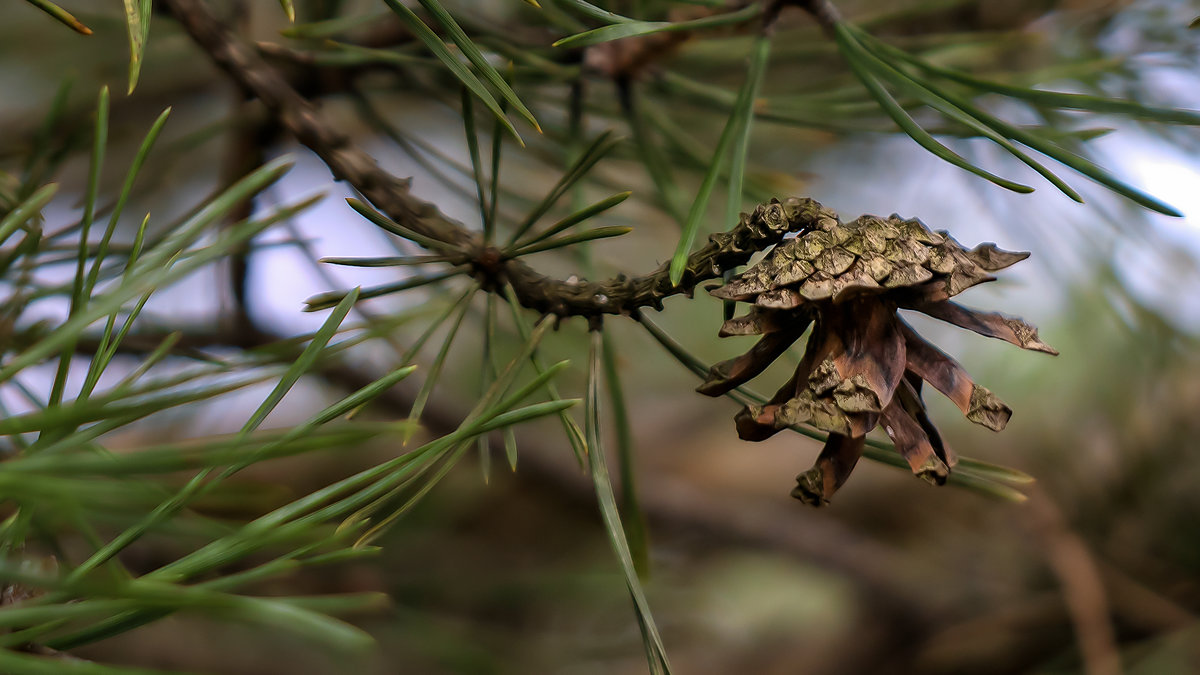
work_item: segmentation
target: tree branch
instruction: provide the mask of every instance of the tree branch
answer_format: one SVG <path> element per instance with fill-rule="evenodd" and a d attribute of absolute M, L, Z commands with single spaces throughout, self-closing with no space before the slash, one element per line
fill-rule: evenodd
<path fill-rule="evenodd" d="M 202 0 L 166 0 L 166 5 L 196 43 L 247 92 L 263 102 L 280 125 L 321 158 L 337 179 L 346 181 L 389 218 L 422 235 L 445 244 L 441 252 L 466 253 L 473 262 L 477 274 L 486 278 L 491 289 L 510 284 L 522 306 L 557 315 L 595 317 L 604 314 L 627 314 L 643 306 L 661 309 L 663 298 L 679 294 L 691 294 L 698 283 L 721 276 L 725 270 L 744 264 L 754 253 L 780 241 L 785 234 L 816 225 L 818 220 L 837 216 L 811 199 L 789 200 L 788 209 L 761 209 L 728 232 L 711 235 L 708 245 L 691 255 L 680 285 L 671 285 L 665 264 L 650 274 L 633 278 L 622 275 L 602 282 L 573 282 L 544 276 L 518 259 L 499 259 L 496 250 L 485 247 L 479 235 L 441 213 L 437 206 L 412 196 L 409 181 L 389 174 L 344 135 L 323 122 L 314 106 L 299 94 L 256 51 L 231 33 L 212 13 Z"/>

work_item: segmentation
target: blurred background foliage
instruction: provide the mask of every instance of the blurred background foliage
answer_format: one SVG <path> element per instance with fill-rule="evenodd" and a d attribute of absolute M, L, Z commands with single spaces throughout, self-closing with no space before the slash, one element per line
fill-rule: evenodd
<path fill-rule="evenodd" d="M 75 35 L 29 3 L 9 3 L 0 13 L 0 185 L 5 295 L 0 397 L 6 411 L 3 479 L 4 672 L 86 672 L 391 673 L 645 672 L 648 657 L 626 584 L 646 597 L 675 673 L 1190 673 L 1200 671 L 1200 453 L 1197 269 L 1200 247 L 1196 119 L 1200 87 L 1195 2 L 1084 0 L 837 2 L 839 13 L 866 34 L 820 27 L 807 12 L 786 8 L 764 48 L 759 3 L 552 0 L 400 3 L 300 0 L 293 3 L 208 2 L 339 129 L 451 218 L 504 239 L 561 184 L 534 231 L 626 190 L 583 224 L 620 237 L 534 254 L 537 270 L 564 278 L 643 273 L 735 222 L 737 212 L 772 197 L 811 196 L 850 219 L 861 213 L 913 215 L 969 245 L 987 240 L 1034 256 L 966 301 L 1028 318 L 1062 354 L 1049 360 L 915 318 L 913 322 L 1016 410 L 1010 427 L 998 436 L 968 425 L 950 403 L 930 396 L 931 414 L 959 453 L 1031 474 L 1034 484 L 1002 480 L 988 490 L 935 489 L 891 467 L 865 461 L 829 509 L 808 510 L 786 496 L 794 474 L 809 465 L 820 443 L 793 433 L 751 446 L 736 439 L 732 403 L 694 395 L 697 379 L 635 322 L 610 317 L 592 358 L 581 318 L 545 335 L 541 363 L 570 359 L 548 398 L 602 400 L 572 409 L 576 453 L 553 409 L 464 453 L 463 421 L 521 349 L 534 318 L 475 288 L 467 273 L 417 286 L 411 281 L 452 266 L 331 265 L 319 258 L 413 257 L 422 251 L 383 232 L 337 197 L 355 195 L 209 62 L 162 4 L 57 2 L 92 32 Z M 350 507 L 287 539 L 199 558 L 206 545 L 269 533 L 245 526 L 351 475 L 421 453 L 414 446 L 439 452 L 406 491 L 376 505 L 404 515 L 378 533 Z M 649 318 L 705 364 L 742 350 L 716 338 L 722 303 L 700 292 Z M 596 504 L 606 496 L 576 455 L 604 435 L 636 578 L 622 575 Z M 1069 187 L 1060 192 L 988 135 L 1001 124 L 1092 172 L 1093 182 L 1038 156 Z M 90 188 L 98 92 L 110 89 L 104 171 Z M 143 162 L 105 252 L 98 242 L 131 165 Z M 447 10 L 488 64 L 467 67 L 439 10 Z M 299 457 L 236 456 L 196 451 L 212 440 Z M 101 366 L 109 314 L 133 327 Z M 81 249 L 99 289 L 89 305 L 76 282 Z M 352 305 L 343 289 L 416 286 Z M 315 428 L 323 408 L 341 416 L 371 398 L 358 419 Z M 285 154 L 294 165 L 267 164 L 239 196 L 224 191 L 239 178 Z M 1037 188 L 1032 195 L 1006 190 L 959 167 Z M 99 218 L 82 249 L 76 225 L 91 203 Z M 451 46 L 442 59 L 415 27 L 414 18 Z M 1080 107 L 1026 93 L 1050 90 L 1086 97 Z M 245 470 L 213 484 L 193 476 L 245 463 Z M 144 514 L 181 494 L 191 495 L 148 526 Z M 171 113 L 149 152 L 142 139 L 168 105 Z M 197 560 L 190 583 L 170 575 L 183 561 Z M 619 376 L 625 417 L 602 367 Z M 100 555 L 141 523 L 146 533 Z M 291 428 L 311 438 L 270 445 Z M 326 196 L 302 210 L 290 207 L 319 192 Z M 361 401 L 343 397 L 375 382 Z M 911 67 L 889 47 L 920 58 Z"/>

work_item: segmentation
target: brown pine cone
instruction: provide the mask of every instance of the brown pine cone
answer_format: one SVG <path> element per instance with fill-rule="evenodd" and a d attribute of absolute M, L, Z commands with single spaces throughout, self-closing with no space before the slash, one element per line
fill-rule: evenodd
<path fill-rule="evenodd" d="M 734 418 L 740 438 L 759 442 L 792 425 L 808 425 L 830 433 L 814 468 L 798 476 L 793 496 L 811 505 L 823 505 L 846 480 L 863 451 L 866 434 L 879 424 L 917 475 L 936 484 L 944 483 L 956 461 L 928 417 L 920 392 L 925 381 L 952 400 L 970 420 L 999 432 L 1006 424 L 1012 411 L 987 389 L 975 384 L 957 362 L 921 337 L 896 314 L 898 309 L 911 309 L 976 332 L 1037 351 L 1058 353 L 1038 339 L 1036 328 L 1016 318 L 973 310 L 951 302 L 949 298 L 976 284 L 996 279 L 989 274 L 1026 258 L 1030 254 L 1005 252 L 988 243 L 967 251 L 945 232 L 933 232 L 917 219 L 865 216 L 847 224 L 828 218 L 775 247 L 762 261 L 711 292 L 717 298 L 754 303 L 748 314 L 725 321 L 720 336 L 762 334 L 761 340 L 745 355 L 714 365 L 699 392 L 719 396 L 757 376 L 812 326 L 803 357 L 792 377 L 765 406 L 747 406 Z"/>

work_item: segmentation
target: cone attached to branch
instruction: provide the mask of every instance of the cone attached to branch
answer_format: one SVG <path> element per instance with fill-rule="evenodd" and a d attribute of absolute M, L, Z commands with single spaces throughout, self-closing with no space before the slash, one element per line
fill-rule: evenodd
<path fill-rule="evenodd" d="M 959 363 L 922 338 L 896 314 L 898 309 L 911 309 L 952 324 L 1032 350 L 1053 354 L 1058 352 L 1039 340 L 1036 328 L 1016 318 L 969 309 L 948 300 L 971 286 L 996 279 L 991 273 L 1025 259 L 1029 254 L 1004 251 L 989 243 L 967 250 L 945 232 L 932 232 L 917 219 L 865 216 L 846 224 L 830 217 L 775 247 L 763 260 L 710 293 L 721 299 L 753 303 L 749 313 L 724 322 L 720 335 L 763 335 L 748 353 L 713 366 L 698 392 L 713 396 L 724 394 L 761 373 L 812 326 L 803 357 L 791 378 L 764 406 L 747 406 L 734 418 L 740 438 L 759 442 L 788 427 L 805 424 L 828 432 L 828 439 L 814 467 L 798 477 L 793 496 L 809 504 L 823 505 L 846 480 L 863 451 L 866 434 L 878 425 L 884 429 L 915 474 L 935 484 L 944 483 L 956 461 L 927 415 L 921 392 L 926 382 L 953 401 L 969 420 L 997 431 L 1004 428 L 1012 411 L 987 389 L 974 383 Z"/>

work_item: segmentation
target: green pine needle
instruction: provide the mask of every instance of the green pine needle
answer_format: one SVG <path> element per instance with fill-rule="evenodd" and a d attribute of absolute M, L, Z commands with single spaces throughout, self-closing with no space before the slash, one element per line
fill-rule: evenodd
<path fill-rule="evenodd" d="M 510 134 L 524 147 L 524 142 L 488 88 L 455 54 L 450 51 L 445 42 L 433 31 L 410 9 L 396 0 L 383 0 L 402 22 L 451 72 L 465 86 L 492 112 Z M 513 106 L 528 115 L 527 119 L 536 126 L 536 122 L 513 93 L 510 100 L 506 94 L 505 100 L 516 101 Z M 470 52 L 463 50 L 464 55 L 470 60 L 478 59 L 483 60 L 476 48 Z M 461 28 L 457 32 L 451 31 L 451 39 L 459 39 Z M 512 92 L 506 86 L 500 92 Z M 485 69 L 484 74 L 486 78 L 491 79 Z M 498 73 L 494 76 L 503 82 Z M 428 7 L 428 1 L 422 3 Z M 462 43 L 458 48 L 463 49 Z"/>
<path fill-rule="evenodd" d="M 560 233 L 582 222 L 586 221 L 623 202 L 632 195 L 632 191 L 625 191 L 608 197 L 575 212 L 557 222 L 542 232 L 533 234 L 515 244 L 515 248 L 521 248 L 544 240 Z"/>
<path fill-rule="evenodd" d="M 697 237 L 701 223 L 707 213 L 708 202 L 733 142 L 744 137 L 754 115 L 755 97 L 765 73 L 767 58 L 769 54 L 769 43 L 765 37 L 757 41 L 746 79 L 736 101 L 732 112 L 727 120 L 699 189 L 691 207 L 680 238 L 670 264 L 669 275 L 672 285 L 679 286 L 686 268 L 688 256 Z M 731 226 L 735 223 L 726 223 Z"/>
<path fill-rule="evenodd" d="M 605 131 L 596 137 L 575 162 L 571 164 L 555 185 L 516 228 L 508 243 L 510 247 L 535 225 L 537 221 L 551 209 L 558 200 L 590 171 L 599 161 L 613 150 L 622 140 L 618 137 L 614 137 L 611 131 Z"/>
<path fill-rule="evenodd" d="M 763 10 L 762 3 L 752 3 L 738 10 L 686 21 L 674 22 L 652 21 L 639 21 L 605 12 L 606 17 L 592 16 L 602 20 L 619 21 L 612 24 L 560 39 L 552 45 L 556 47 L 584 47 L 611 41 L 663 32 L 693 31 L 709 28 L 731 26 L 748 22 L 760 16 Z M 577 6 L 588 4 L 577 0 L 569 0 Z"/>
<path fill-rule="evenodd" d="M 422 6 L 445 30 L 451 39 L 483 79 L 496 91 L 501 95 L 502 99 L 514 108 L 516 112 L 528 121 L 539 134 L 543 132 L 536 119 L 501 75 L 488 61 L 477 46 L 458 24 L 450 13 L 436 0 L 418 0 Z M 393 0 L 387 0 L 390 6 Z"/>
<path fill-rule="evenodd" d="M 879 81 L 871 69 L 870 61 L 864 57 L 862 47 L 855 42 L 844 25 L 839 24 L 834 30 L 837 41 L 852 70 L 886 114 L 891 117 L 900 129 L 922 147 L 939 158 L 1004 188 L 1019 193 L 1029 193 L 1035 191 L 1032 187 L 997 176 L 975 165 L 936 140 L 910 116 Z"/>
<path fill-rule="evenodd" d="M 90 28 L 81 22 L 68 12 L 49 0 L 26 0 L 30 4 L 44 12 L 66 26 L 83 35 L 91 35 L 93 32 Z"/>
<path fill-rule="evenodd" d="M 602 337 L 599 332 L 592 332 L 591 339 L 587 387 L 584 408 L 588 463 L 602 517 L 610 544 L 617 557 L 635 608 L 635 614 L 641 631 L 651 674 L 669 674 L 671 670 L 664 646 L 639 578 L 622 522 L 609 476 L 600 433 L 600 382 L 602 375 Z"/>
<path fill-rule="evenodd" d="M 637 494 L 634 461 L 635 452 L 632 427 L 618 366 L 617 348 L 610 331 L 602 331 L 602 353 L 605 381 L 612 413 L 613 426 L 616 432 L 616 441 L 621 489 L 620 511 L 625 533 L 639 578 L 648 579 L 650 572 L 648 535 L 645 515 L 642 511 Z"/>
<path fill-rule="evenodd" d="M 145 46 L 148 40 L 150 22 L 152 11 L 152 0 L 124 0 L 124 5 L 130 48 L 129 85 L 127 93 L 132 94 L 138 81 L 142 65 Z"/>
<path fill-rule="evenodd" d="M 573 246 L 582 243 L 595 240 L 620 236 L 631 232 L 634 228 L 626 226 L 611 226 L 597 228 L 583 232 L 548 238 L 505 252 L 508 257 L 518 257 L 553 249 Z"/>

